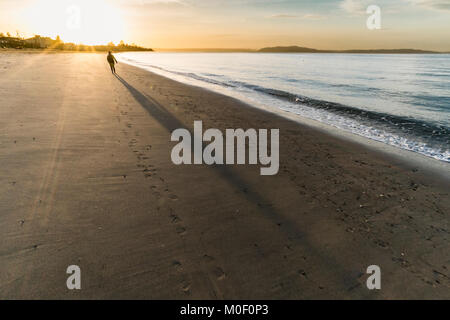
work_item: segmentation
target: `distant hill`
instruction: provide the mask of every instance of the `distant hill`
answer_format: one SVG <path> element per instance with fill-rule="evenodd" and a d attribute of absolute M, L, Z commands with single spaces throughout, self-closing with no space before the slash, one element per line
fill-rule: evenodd
<path fill-rule="evenodd" d="M 279 46 L 275 47 L 268 47 L 258 50 L 258 52 L 277 53 L 314 53 L 321 52 L 320 50 L 303 47 L 295 46 Z"/>
<path fill-rule="evenodd" d="M 375 49 L 373 50 L 352 50 L 338 51 L 336 52 L 351 53 L 358 53 L 377 54 L 437 54 L 441 53 L 441 52 L 412 49 Z"/>
<path fill-rule="evenodd" d="M 384 49 L 362 50 L 358 49 L 352 50 L 319 50 L 310 48 L 295 46 L 279 46 L 277 47 L 269 47 L 263 48 L 257 51 L 261 53 L 349 53 L 372 54 L 437 54 L 441 52 L 429 51 L 413 49 Z"/>

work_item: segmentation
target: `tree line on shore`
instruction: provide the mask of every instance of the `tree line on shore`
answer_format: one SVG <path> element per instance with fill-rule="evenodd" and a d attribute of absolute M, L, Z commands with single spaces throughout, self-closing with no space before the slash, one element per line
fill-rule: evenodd
<path fill-rule="evenodd" d="M 20 37 L 19 33 L 14 37 L 8 32 L 5 34 L 0 32 L 0 48 L 29 49 L 49 49 L 67 51 L 98 51 L 102 52 L 111 51 L 117 52 L 130 51 L 153 51 L 153 49 L 141 47 L 135 44 L 126 44 L 123 40 L 116 46 L 112 41 L 106 45 L 88 45 L 63 42 L 58 35 L 55 40 L 48 37 L 42 37 L 38 35 L 27 39 Z"/>

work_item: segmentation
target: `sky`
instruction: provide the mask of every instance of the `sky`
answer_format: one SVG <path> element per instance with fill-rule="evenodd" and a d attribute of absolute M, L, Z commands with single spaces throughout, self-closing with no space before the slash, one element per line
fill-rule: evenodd
<path fill-rule="evenodd" d="M 21 36 L 30 37 L 36 34 L 52 36 L 60 35 L 63 41 L 90 44 L 103 44 L 112 41 L 117 43 L 121 40 L 152 48 L 241 48 L 256 49 L 269 46 L 295 45 L 320 49 L 378 49 L 409 48 L 444 51 L 450 51 L 450 0 L 177 0 L 0 0 L 0 32 L 14 34 L 18 31 Z M 366 23 L 371 14 L 365 11 L 371 4 L 380 7 L 380 29 L 369 30 Z"/>

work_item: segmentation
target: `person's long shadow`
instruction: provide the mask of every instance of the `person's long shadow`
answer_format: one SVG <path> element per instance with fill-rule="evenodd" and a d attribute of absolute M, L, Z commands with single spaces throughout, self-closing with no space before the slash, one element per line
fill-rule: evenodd
<path fill-rule="evenodd" d="M 150 97 L 146 96 L 141 93 L 127 82 L 121 77 L 117 74 L 115 74 L 116 77 L 128 90 L 140 105 L 163 126 L 171 133 L 175 130 L 179 128 L 184 128 L 184 126 L 181 121 L 180 121 L 170 113 L 162 106 L 156 101 Z"/>
<path fill-rule="evenodd" d="M 261 194 L 250 186 L 230 167 L 223 165 L 212 165 L 207 167 L 214 170 L 225 180 L 233 186 L 239 188 L 239 190 L 246 190 L 246 199 L 255 205 L 262 214 L 276 224 L 288 235 L 291 240 L 296 242 L 302 246 L 312 255 L 318 256 L 330 270 L 334 273 L 345 289 L 360 284 L 354 276 L 354 273 L 339 265 L 335 259 L 324 252 L 324 250 L 312 244 L 307 238 L 306 233 L 302 231 L 297 222 L 290 218 L 278 212 L 272 207 L 266 203 L 268 203 Z M 163 106 L 150 97 L 143 94 L 136 89 L 121 77 L 116 74 L 117 79 L 124 85 L 140 105 L 157 121 L 168 130 L 169 135 L 175 130 L 179 128 L 185 128 L 183 123 L 180 121 Z M 191 136 L 193 136 L 192 130 L 187 129 L 191 132 Z"/>

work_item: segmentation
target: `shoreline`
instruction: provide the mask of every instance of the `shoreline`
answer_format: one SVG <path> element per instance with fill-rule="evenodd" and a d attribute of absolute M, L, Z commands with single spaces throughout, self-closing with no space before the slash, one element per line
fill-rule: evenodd
<path fill-rule="evenodd" d="M 293 121 L 301 125 L 310 127 L 313 130 L 317 130 L 335 137 L 339 139 L 343 139 L 384 154 L 390 161 L 395 161 L 396 163 L 406 165 L 410 169 L 418 166 L 428 171 L 437 180 L 442 179 L 446 182 L 450 182 L 450 162 L 439 160 L 423 154 L 410 150 L 387 144 L 387 143 L 369 138 L 356 133 L 350 132 L 319 121 L 314 119 L 310 119 L 298 114 L 267 105 L 259 103 L 252 104 L 252 102 L 242 97 L 232 95 L 214 88 L 214 86 L 203 86 L 195 80 L 190 83 L 181 79 L 172 78 L 162 73 L 155 72 L 133 64 L 122 59 L 121 62 L 131 66 L 171 80 L 186 86 L 190 86 L 232 98 L 249 107 L 281 117 L 287 120 Z"/>
<path fill-rule="evenodd" d="M 402 160 L 396 160 L 372 149 L 248 105 L 236 99 L 197 87 L 183 84 L 148 71 L 121 63 L 117 68 L 120 77 L 112 76 L 104 58 L 96 54 L 77 55 L 10 55 L 0 61 L 0 68 L 7 68 L 0 83 L 0 161 L 4 169 L 0 174 L 0 228 L 3 237 L 0 248 L 0 278 L 0 298 L 7 299 L 395 299 L 446 299 L 450 297 L 448 237 L 450 204 L 448 180 L 430 175 L 427 167 L 412 167 Z M 191 129 L 195 120 L 202 120 L 205 128 L 280 128 L 280 170 L 277 176 L 259 176 L 259 166 L 240 166 L 174 165 L 170 159 L 170 133 L 177 128 Z M 74 292 L 65 288 L 67 265 L 79 264 L 82 274 L 82 290 Z M 367 266 L 380 265 L 382 273 L 382 290 L 366 289 Z"/>

